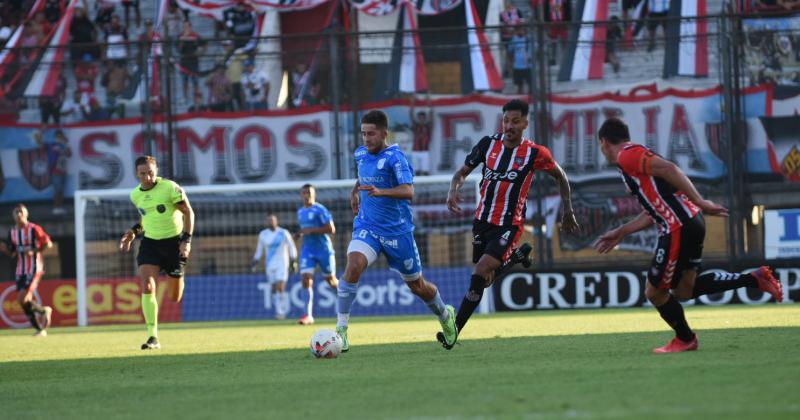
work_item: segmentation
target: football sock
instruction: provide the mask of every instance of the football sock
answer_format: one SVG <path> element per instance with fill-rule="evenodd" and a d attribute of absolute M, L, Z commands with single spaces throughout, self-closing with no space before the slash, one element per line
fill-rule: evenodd
<path fill-rule="evenodd" d="M 281 304 L 280 293 L 278 292 L 273 292 L 272 295 L 272 301 L 276 316 L 281 314 Z"/>
<path fill-rule="evenodd" d="M 694 338 L 694 333 L 690 328 L 687 323 L 682 305 L 670 294 L 668 301 L 663 305 L 656 307 L 661 316 L 666 322 L 671 327 L 675 330 L 676 336 L 686 343 L 690 341 Z"/>
<path fill-rule="evenodd" d="M 282 312 L 282 314 L 287 315 L 290 310 L 290 305 L 289 296 L 288 292 L 284 291 L 280 293 L 280 297 Z"/>
<path fill-rule="evenodd" d="M 426 302 L 426 304 L 431 311 L 436 315 L 437 315 L 442 322 L 447 321 L 448 313 L 445 307 L 445 304 L 442 299 L 438 290 L 437 289 L 435 296 L 431 300 Z"/>
<path fill-rule="evenodd" d="M 456 318 L 456 325 L 459 331 L 461 331 L 479 304 L 482 298 L 485 286 L 486 280 L 482 277 L 476 274 L 472 274 L 469 290 L 463 299 Z"/>
<path fill-rule="evenodd" d="M 149 337 L 157 337 L 158 311 L 158 304 L 154 293 L 146 294 L 143 293 L 141 297 L 142 309 L 147 327 Z"/>
<path fill-rule="evenodd" d="M 30 322 L 33 327 L 38 330 L 42 330 L 41 329 L 30 301 L 28 302 L 24 302 L 22 306 L 24 311 Z"/>
<path fill-rule="evenodd" d="M 338 316 L 337 327 L 347 326 L 352 305 L 356 298 L 358 287 L 358 283 L 351 283 L 345 280 L 340 282 L 337 291 Z"/>
<path fill-rule="evenodd" d="M 758 288 L 757 280 L 751 274 L 747 274 L 720 272 L 710 272 L 701 275 L 696 278 L 693 293 L 693 299 L 703 295 L 710 294 L 743 287 Z"/>
<path fill-rule="evenodd" d="M 306 313 L 309 317 L 313 317 L 313 300 L 314 294 L 313 287 L 303 289 L 305 290 L 307 294 L 307 298 Z"/>

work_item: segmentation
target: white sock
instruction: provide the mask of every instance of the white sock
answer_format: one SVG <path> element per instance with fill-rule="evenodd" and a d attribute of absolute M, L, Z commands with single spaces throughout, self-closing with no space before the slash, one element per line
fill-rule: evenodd
<path fill-rule="evenodd" d="M 290 310 L 289 294 L 287 292 L 283 292 L 279 295 L 281 295 L 282 310 L 282 314 L 287 315 Z"/>
<path fill-rule="evenodd" d="M 347 327 L 350 315 L 349 313 L 338 313 L 337 320 L 337 328 L 340 327 Z"/>
<path fill-rule="evenodd" d="M 313 287 L 308 287 L 310 288 L 306 289 L 308 296 L 308 300 L 306 308 L 306 313 L 308 316 L 313 318 L 313 300 L 314 294 Z"/>
<path fill-rule="evenodd" d="M 272 301 L 276 316 L 277 315 L 281 315 L 286 313 L 281 309 L 283 309 L 281 303 L 281 293 L 279 292 L 273 292 L 272 297 Z"/>

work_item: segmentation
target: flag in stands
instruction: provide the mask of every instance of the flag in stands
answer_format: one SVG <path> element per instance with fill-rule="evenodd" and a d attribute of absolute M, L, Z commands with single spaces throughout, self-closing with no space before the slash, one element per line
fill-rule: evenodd
<path fill-rule="evenodd" d="M 483 24 L 473 0 L 464 0 L 464 6 L 466 19 L 469 60 L 469 66 L 462 66 L 462 88 L 464 92 L 483 91 L 500 91 L 503 87 L 503 81 L 499 73 L 498 68 L 490 51 L 489 44 L 483 29 Z"/>
<path fill-rule="evenodd" d="M 381 64 L 378 70 L 378 79 L 374 93 L 376 99 L 396 96 L 399 92 L 412 93 L 428 91 L 428 84 L 424 60 L 417 31 L 416 14 L 415 10 L 411 4 L 405 3 L 402 8 L 397 26 L 397 30 L 392 48 L 391 61 L 385 64 Z"/>
<path fill-rule="evenodd" d="M 581 80 L 603 79 L 606 50 L 606 26 L 601 24 L 583 24 L 572 28 L 567 52 L 564 54 L 558 77 L 558 81 Z M 581 22 L 593 22 L 608 20 L 609 0 L 579 0 L 577 6 L 578 16 L 581 16 Z"/>
<path fill-rule="evenodd" d="M 54 34 L 41 60 L 39 65 L 35 70 L 25 90 L 24 96 L 42 97 L 41 96 L 49 97 L 55 95 L 55 91 L 63 66 L 65 51 L 65 47 L 69 42 L 69 32 L 75 8 L 80 0 L 72 0 L 58 23 Z"/>
<path fill-rule="evenodd" d="M 704 77 L 708 76 L 708 33 L 707 8 L 706 0 L 671 0 L 669 12 L 670 19 L 667 23 L 666 39 L 670 42 L 666 42 L 663 74 L 665 78 L 676 76 L 683 76 Z M 699 18 L 686 19 L 685 18 L 695 16 Z M 679 39 L 679 43 L 674 41 Z"/>

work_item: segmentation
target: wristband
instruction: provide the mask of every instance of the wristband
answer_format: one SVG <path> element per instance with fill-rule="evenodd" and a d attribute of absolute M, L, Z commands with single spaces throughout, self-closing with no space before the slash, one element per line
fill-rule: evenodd
<path fill-rule="evenodd" d="M 137 223 L 130 228 L 130 229 L 134 234 L 136 236 L 141 235 L 139 234 L 143 233 L 143 228 L 141 224 L 139 223 Z"/>
<path fill-rule="evenodd" d="M 180 233 L 179 242 L 191 243 L 192 234 L 185 232 Z"/>

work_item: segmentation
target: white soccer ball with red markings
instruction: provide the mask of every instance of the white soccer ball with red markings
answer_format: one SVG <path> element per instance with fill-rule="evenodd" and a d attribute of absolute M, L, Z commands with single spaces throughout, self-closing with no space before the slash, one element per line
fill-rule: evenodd
<path fill-rule="evenodd" d="M 320 329 L 311 337 L 310 348 L 311 354 L 318 358 L 325 358 L 329 359 L 336 358 L 341 352 L 343 343 L 341 337 L 334 331 L 327 329 Z"/>

